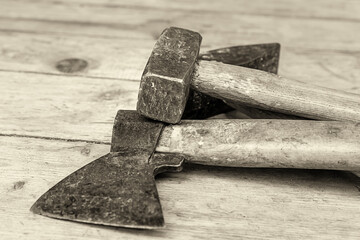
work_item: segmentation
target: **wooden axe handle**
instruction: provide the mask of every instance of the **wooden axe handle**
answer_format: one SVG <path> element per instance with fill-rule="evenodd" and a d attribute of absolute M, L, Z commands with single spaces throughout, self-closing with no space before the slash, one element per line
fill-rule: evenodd
<path fill-rule="evenodd" d="M 219 62 L 199 61 L 197 70 L 192 81 L 192 86 L 194 89 L 217 98 L 262 109 L 314 119 L 323 120 L 335 120 L 360 122 L 360 95 L 322 87 L 284 78 L 277 75 L 262 71 L 220 63 Z"/>
<path fill-rule="evenodd" d="M 245 167 L 321 169 L 360 171 L 360 123 L 329 121 L 294 120 L 242 120 L 217 119 L 215 120 L 184 120 L 177 125 L 172 125 L 165 127 L 156 148 L 156 152 L 183 154 L 188 161 L 205 165 L 211 165 L 235 167 Z"/>

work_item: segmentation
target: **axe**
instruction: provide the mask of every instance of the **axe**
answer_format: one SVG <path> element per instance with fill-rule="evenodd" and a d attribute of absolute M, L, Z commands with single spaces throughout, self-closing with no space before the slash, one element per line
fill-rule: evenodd
<path fill-rule="evenodd" d="M 185 160 L 196 164 L 235 167 L 259 167 L 320 169 L 360 171 L 360 125 L 352 122 L 322 121 L 305 120 L 239 119 L 183 120 L 179 124 L 166 126 L 160 122 L 148 119 L 140 115 L 135 111 L 129 111 L 119 110 L 115 120 L 110 153 L 92 162 L 73 173 L 64 179 L 39 198 L 31 209 L 35 213 L 55 218 L 120 227 L 152 229 L 163 227 L 164 221 L 158 193 L 156 188 L 154 176 L 159 173 L 169 171 L 180 171 Z"/>

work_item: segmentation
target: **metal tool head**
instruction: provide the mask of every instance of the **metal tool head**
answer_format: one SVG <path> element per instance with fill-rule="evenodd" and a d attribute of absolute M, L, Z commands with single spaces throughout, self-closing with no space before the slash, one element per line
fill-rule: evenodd
<path fill-rule="evenodd" d="M 265 44 L 256 44 L 250 45 L 234 46 L 225 48 L 215 49 L 199 55 L 198 59 L 201 60 L 216 61 L 228 64 L 240 66 L 265 71 L 272 73 L 277 74 L 279 62 L 280 52 L 280 43 L 267 43 Z"/>
<path fill-rule="evenodd" d="M 138 96 L 137 111 L 144 116 L 153 119 L 168 123 L 179 123 L 185 111 L 185 118 L 192 115 L 196 111 L 188 111 L 196 109 L 200 111 L 204 110 L 203 106 L 222 105 L 221 110 L 226 106 L 221 100 L 212 98 L 204 94 L 194 91 L 190 92 L 191 100 L 188 100 L 191 78 L 193 74 L 200 47 L 202 37 L 199 33 L 179 28 L 172 27 L 164 30 L 155 45 L 142 76 Z M 220 61 L 224 63 L 249 67 L 276 73 L 278 65 L 280 45 L 276 43 L 271 44 L 264 44 L 218 49 L 201 55 L 199 59 Z"/>
<path fill-rule="evenodd" d="M 147 117 L 169 123 L 175 123 L 179 122 L 183 114 L 189 92 L 190 81 L 199 52 L 202 37 L 198 33 L 184 29 L 172 27 L 164 30 L 156 43 L 143 73 L 141 80 L 137 106 L 138 112 Z"/>
<path fill-rule="evenodd" d="M 35 213 L 51 217 L 82 222 L 121 227 L 153 229 L 164 226 L 164 221 L 158 193 L 156 188 L 154 176 L 163 171 L 180 171 L 184 160 L 181 155 L 165 154 L 152 154 L 162 127 L 161 123 L 145 119 L 134 111 L 119 111 L 115 120 L 112 143 L 112 152 L 92 162 L 71 174 L 53 187 L 36 201 L 31 210 Z M 133 130 L 142 129 L 138 132 Z"/>
<path fill-rule="evenodd" d="M 35 213 L 51 217 L 82 222 L 114 226 L 124 226 L 132 228 L 154 228 L 163 226 L 164 222 L 160 203 L 154 180 L 153 170 L 147 163 L 146 155 L 132 152 L 120 152 L 116 153 L 110 153 L 94 161 L 73 173 L 60 182 L 39 198 L 37 202 L 32 206 L 31 210 Z"/>

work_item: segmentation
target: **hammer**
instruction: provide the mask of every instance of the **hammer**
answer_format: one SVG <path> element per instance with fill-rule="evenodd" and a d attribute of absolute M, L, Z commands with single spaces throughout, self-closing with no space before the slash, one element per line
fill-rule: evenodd
<path fill-rule="evenodd" d="M 343 91 L 321 87 L 284 78 L 277 75 L 257 70 L 210 61 L 197 60 L 202 38 L 200 34 L 189 30 L 173 27 L 164 30 L 156 43 L 143 73 L 141 80 L 137 106 L 137 111 L 144 116 L 153 119 L 174 124 L 180 121 L 184 111 L 190 87 L 195 90 L 230 103 L 232 106 L 237 104 L 267 110 L 318 120 L 338 120 L 360 122 L 360 95 L 348 93 Z"/>

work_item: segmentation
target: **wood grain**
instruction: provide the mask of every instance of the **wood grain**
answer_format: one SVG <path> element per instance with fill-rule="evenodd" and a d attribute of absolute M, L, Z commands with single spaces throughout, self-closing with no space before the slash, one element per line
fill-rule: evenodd
<path fill-rule="evenodd" d="M 102 78 L 134 80 L 140 81 L 141 74 L 144 68 L 153 46 L 153 41 L 120 39 L 90 38 L 75 36 L 70 37 L 57 35 L 21 33 L 10 33 L 6 32 L 1 34 L 0 43 L 1 55 L 0 59 L 1 65 L 0 69 L 4 71 L 29 72 L 46 73 L 58 75 L 72 75 Z M 87 68 L 71 73 L 63 72 L 57 67 L 60 61 L 74 58 L 85 60 L 87 63 Z"/>
<path fill-rule="evenodd" d="M 359 202 L 358 184 L 340 176 L 338 172 L 285 170 L 217 168 L 188 165 L 183 173 L 175 174 L 166 174 L 158 178 L 158 187 L 168 227 L 162 231 L 154 232 L 107 228 L 50 219 L 35 215 L 27 211 L 36 198 L 64 177 L 85 164 L 108 152 L 113 119 L 118 109 L 135 109 L 139 79 L 156 38 L 163 29 L 171 25 L 200 31 L 204 38 L 202 51 L 231 45 L 280 42 L 282 46 L 279 73 L 288 78 L 348 91 L 360 94 L 359 43 L 359 2 L 350 0 L 286 1 L 279 0 L 227 1 L 169 1 L 163 0 L 135 1 L 59 0 L 55 1 L 39 0 L 2 0 L 0 10 L 0 106 L 0 186 L 1 192 L 0 219 L 0 234 L 3 239 L 150 239 L 240 239 L 359 239 Z M 85 69 L 72 73 L 61 72 L 56 67 L 59 61 L 73 58 L 86 60 L 88 64 Z"/>
<path fill-rule="evenodd" d="M 80 77 L 73 77 L 37 74 L 0 72 L 0 79 L 8 79 L 0 82 L 0 88 L 2 92 L 2 96 L 0 99 L 0 110 L 1 114 L 0 123 L 0 133 L 7 135 L 32 136 L 69 139 L 70 140 L 79 139 L 85 141 L 97 141 L 110 143 L 112 127 L 115 115 L 118 109 L 134 109 L 136 105 L 137 93 L 140 82 L 128 81 L 118 81 L 106 79 L 92 79 Z"/>
<path fill-rule="evenodd" d="M 103 227 L 53 219 L 31 213 L 29 209 L 35 200 L 52 186 L 69 174 L 109 151 L 109 145 L 26 138 L 0 137 L 1 163 L 1 176 L 0 187 L 1 191 L 0 220 L 1 218 L 0 235 L 5 239 L 120 239 L 202 239 L 209 234 L 212 239 L 249 239 L 264 238 L 285 239 L 292 238 L 323 239 L 336 238 L 355 239 L 360 236 L 358 230 L 360 209 L 358 208 L 359 192 L 350 180 L 332 171 L 248 169 L 234 168 L 219 168 L 194 165 L 187 165 L 182 173 L 164 174 L 157 178 L 157 185 L 166 220 L 166 228 L 158 231 L 139 231 L 127 229 Z"/>
<path fill-rule="evenodd" d="M 289 18 L 314 18 L 332 20 L 356 21 L 359 19 L 358 12 L 360 8 L 356 1 L 349 1 L 335 0 L 330 3 L 325 0 L 315 0 L 311 6 L 294 0 L 286 1 L 286 2 L 279 0 L 268 1 L 264 0 L 257 0 L 250 2 L 243 0 L 225 0 L 221 2 L 214 1 L 206 2 L 199 1 L 189 4 L 186 0 L 182 0 L 174 2 L 170 2 L 165 0 L 157 1 L 149 1 L 145 2 L 138 0 L 125 3 L 120 3 L 114 0 L 99 1 L 95 0 L 61 0 L 62 3 L 71 4 L 76 5 L 76 4 L 114 7 L 133 8 L 137 9 L 140 8 L 171 10 L 202 11 L 234 13 L 241 13 L 247 15 L 255 15 L 259 16 L 263 15 L 267 16 Z M 344 15 L 342 11 L 346 11 L 349 15 Z M 245 5 L 247 9 L 243 9 Z M 300 7 L 302 11 L 298 11 Z"/>
<path fill-rule="evenodd" d="M 56 63 L 64 59 L 76 57 L 86 59 L 89 65 L 84 71 L 74 73 L 71 75 L 78 75 L 96 77 L 122 78 L 139 80 L 147 60 L 151 52 L 155 39 L 150 33 L 146 33 L 144 37 L 136 38 L 134 34 L 145 33 L 140 29 L 127 30 L 123 28 L 109 28 L 103 25 L 85 24 L 79 26 L 73 22 L 62 23 L 42 20 L 37 21 L 0 18 L 1 25 L 12 29 L 5 31 L 0 31 L 0 56 L 1 70 L 41 72 L 57 74 L 63 74 L 56 69 Z M 249 44 L 276 41 L 281 43 L 282 47 L 280 66 L 280 75 L 288 78 L 359 93 L 359 83 L 355 80 L 360 78 L 360 71 L 357 67 L 360 47 L 356 40 L 358 32 L 358 25 L 345 26 L 339 23 L 337 28 L 322 21 L 313 29 L 309 28 L 301 21 L 289 28 L 296 29 L 304 35 L 298 36 L 298 31 L 290 32 L 285 28 L 278 31 L 287 31 L 286 35 L 275 33 L 271 37 L 266 29 L 275 27 L 268 23 L 266 18 L 262 23 L 256 18 L 256 25 L 267 26 L 261 37 L 258 32 L 251 33 L 255 30 L 247 25 L 239 27 L 234 25 L 229 28 L 237 31 L 214 35 L 215 29 L 209 29 L 208 32 L 201 31 L 204 38 L 201 51 L 232 45 Z M 167 24 L 156 26 L 145 26 L 158 34 L 159 34 Z M 94 34 L 108 32 L 109 36 L 96 35 L 88 36 L 80 31 L 90 32 Z M 347 29 L 352 33 L 352 38 L 339 40 L 338 36 L 348 36 Z M 191 29 L 198 30 L 197 26 L 189 25 Z M 68 31 L 58 32 L 55 30 L 63 28 Z M 87 18 L 91 18 L 90 14 L 97 14 L 89 11 Z M 319 35 L 313 36 L 313 32 L 320 32 Z M 243 24 L 246 20 L 239 20 L 239 24 Z M 326 43 L 322 40 L 326 35 Z M 15 29 L 21 28 L 20 33 Z M 224 40 L 223 35 L 229 36 Z M 49 34 L 49 30 L 55 31 Z M 77 35 L 69 35 L 73 32 Z M 32 27 L 34 31 L 30 31 Z"/>
<path fill-rule="evenodd" d="M 90 0 L 78 0 L 74 1 L 68 0 L 53 1 L 39 0 L 35 0 L 33 6 L 27 6 L 29 11 L 23 13 L 19 10 L 26 8 L 26 0 L 19 0 L 13 1 L 9 0 L 5 0 L 3 9 L 7 16 L 16 17 L 28 16 L 40 18 L 44 16 L 52 18 L 59 18 L 64 21 L 69 20 L 69 17 L 73 17 L 78 13 L 78 19 L 81 18 L 90 11 L 97 12 L 99 16 L 103 16 L 98 20 L 110 20 L 120 16 L 106 15 L 106 13 L 111 13 L 128 10 L 129 11 L 139 11 L 148 12 L 147 16 L 160 16 L 155 14 L 151 14 L 151 11 L 165 12 L 171 12 L 173 16 L 177 17 L 176 13 L 180 12 L 187 13 L 192 16 L 196 14 L 200 15 L 211 14 L 234 14 L 259 17 L 263 16 L 268 17 L 285 19 L 289 18 L 300 19 L 306 19 L 330 21 L 358 22 L 359 18 L 358 13 L 359 7 L 356 1 L 347 1 L 337 0 L 330 3 L 326 0 L 316 1 L 310 6 L 303 3 L 299 3 L 295 0 L 285 2 L 280 0 L 271 1 L 261 0 L 257 0 L 250 3 L 244 0 L 239 1 L 231 0 L 224 1 L 220 3 L 199 1 L 199 2 L 190 4 L 185 0 L 174 2 L 170 2 L 165 0 L 157 1 L 140 1 L 122 2 L 110 0 L 104 1 Z M 32 13 L 39 10 L 48 9 L 48 11 L 34 16 Z M 143 21 L 144 17 L 137 19 L 135 23 Z M 127 14 L 128 18 L 128 22 L 131 22 L 131 14 Z M 167 18 L 159 18 L 165 21 L 172 18 L 168 16 Z M 62 15 L 63 11 L 67 14 L 64 18 Z M 349 13 L 344 16 L 344 12 Z M 88 21 L 93 21 L 93 19 L 88 19 Z M 302 11 L 298 11 L 300 7 Z M 13 11 L 17 9 L 20 11 Z M 66 12 L 65 10 L 71 10 Z"/>
<path fill-rule="evenodd" d="M 194 89 L 220 99 L 233 101 L 244 105 L 272 111 L 295 115 L 312 119 L 325 120 L 332 120 L 360 122 L 360 94 L 354 94 L 329 88 L 321 87 L 307 83 L 284 78 L 277 75 L 258 70 L 210 61 L 198 61 L 195 74 L 192 80 L 191 85 Z"/>
<path fill-rule="evenodd" d="M 318 169 L 360 171 L 360 124 L 330 121 L 292 120 L 236 120 L 220 119 L 218 120 L 184 120 L 179 124 L 165 127 L 156 148 L 156 152 L 183 154 L 189 162 L 207 165 L 236 167 L 285 168 Z"/>
<path fill-rule="evenodd" d="M 81 123 L 87 119 L 86 115 L 92 114 L 89 108 L 91 105 L 98 115 L 96 122 L 108 122 L 108 127 L 103 131 L 98 124 L 92 128 L 103 134 L 109 130 L 117 109 L 121 108 L 130 109 L 135 109 L 138 88 L 138 84 L 127 79 L 139 80 L 142 72 L 152 48 L 153 41 L 129 41 L 125 39 L 119 42 L 120 49 L 114 41 L 107 39 L 97 40 L 99 45 L 110 47 L 101 50 L 105 47 L 87 48 L 96 44 L 93 38 L 69 37 L 59 37 L 45 34 L 9 33 L 1 34 L 0 43 L 1 52 L 0 59 L 2 69 L 0 87 L 1 100 L 4 104 L 0 106 L 2 115 L 0 127 L 5 134 L 31 135 L 73 138 L 82 138 L 83 134 L 79 133 Z M 359 93 L 360 82 L 355 81 L 355 77 L 360 76 L 360 70 L 352 67 L 356 65 L 357 60 L 356 55 L 349 55 L 333 52 L 318 52 L 312 53 L 308 50 L 305 58 L 301 59 L 302 53 L 295 52 L 294 58 L 301 56 L 293 64 L 285 64 L 295 70 L 288 75 L 292 78 L 310 82 L 318 85 L 327 86 Z M 58 61 L 71 58 L 78 58 L 86 60 L 89 65 L 85 70 L 73 73 L 62 73 L 55 67 Z M 310 62 L 314 77 L 310 81 L 302 74 L 308 74 L 308 71 L 299 71 L 300 67 L 309 68 L 304 62 Z M 319 65 L 322 59 L 334 59 L 337 63 L 331 61 L 328 71 Z M 289 54 L 289 50 L 283 49 L 281 58 L 283 63 L 290 62 L 282 56 Z M 53 121 L 38 127 L 38 119 Z M 104 141 L 104 137 L 95 140 L 95 133 L 86 133 L 87 136 L 92 136 L 92 140 Z M 337 71 L 345 71 L 345 74 L 341 76 L 335 73 Z M 77 124 L 73 125 L 69 122 L 72 117 Z M 70 109 L 62 111 L 62 105 Z M 68 129 L 68 133 L 64 135 L 64 128 Z M 55 123 L 59 131 L 52 127 Z M 106 142 L 111 137 L 106 134 Z M 106 110 L 106 115 L 101 114 Z M 26 114 L 26 119 L 21 115 Z M 334 70 L 334 74 L 328 72 Z M 48 114 L 52 114 L 50 120 Z M 55 110 L 56 114 L 50 112 Z"/>

